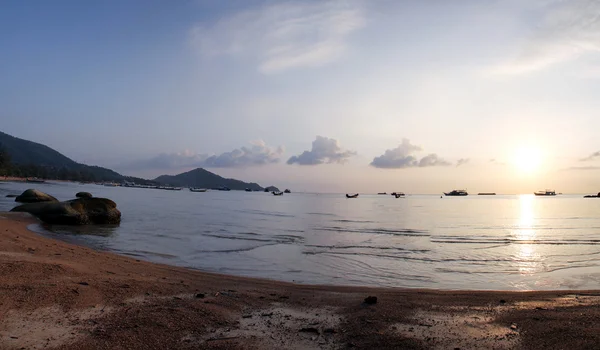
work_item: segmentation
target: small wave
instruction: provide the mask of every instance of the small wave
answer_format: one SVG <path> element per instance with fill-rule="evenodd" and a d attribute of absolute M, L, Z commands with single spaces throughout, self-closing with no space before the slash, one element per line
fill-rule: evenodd
<path fill-rule="evenodd" d="M 291 218 L 295 216 L 293 215 L 287 214 L 280 212 L 276 212 L 257 210 L 251 210 L 245 209 L 247 210 L 237 210 L 237 212 L 248 213 L 259 215 L 268 216 L 283 217 L 287 217 Z"/>
<path fill-rule="evenodd" d="M 327 216 L 337 216 L 336 214 L 330 213 L 318 213 L 310 212 L 305 214 L 310 215 Z"/>
<path fill-rule="evenodd" d="M 366 233 L 385 234 L 403 236 L 428 236 L 427 231 L 412 229 L 398 229 L 394 230 L 381 228 L 380 229 L 376 228 L 372 229 L 367 228 L 359 229 L 346 228 L 335 226 L 330 227 L 326 227 L 316 228 L 316 230 L 322 231 L 345 232 Z"/>
<path fill-rule="evenodd" d="M 139 250 L 127 251 L 115 250 L 121 253 L 120 254 L 136 257 L 141 257 L 154 256 L 163 258 L 172 259 L 177 258 L 177 256 L 169 254 L 156 252 L 147 251 Z"/>
<path fill-rule="evenodd" d="M 372 223 L 375 221 L 363 220 L 352 220 L 344 219 L 340 219 L 338 220 L 333 220 L 336 222 L 353 223 Z"/>
<path fill-rule="evenodd" d="M 299 236 L 287 235 L 282 235 L 268 236 L 258 235 L 261 237 L 257 237 L 251 236 L 252 237 L 245 236 L 241 236 L 236 233 L 231 233 L 226 235 L 214 234 L 206 234 L 206 233 L 202 235 L 204 236 L 232 240 L 240 240 L 249 241 L 264 242 L 285 243 L 287 244 L 303 242 L 304 238 Z"/>
<path fill-rule="evenodd" d="M 304 245 L 307 247 L 317 248 L 334 249 L 362 249 L 385 250 L 393 250 L 407 252 L 411 252 L 426 253 L 432 250 L 426 249 L 410 249 L 394 247 L 373 246 L 363 245 L 354 245 L 338 246 L 316 245 Z"/>
<path fill-rule="evenodd" d="M 523 240 L 507 238 L 484 238 L 486 237 L 479 238 L 457 237 L 441 237 L 432 237 L 430 242 L 436 243 L 459 244 L 521 244 L 544 245 L 600 245 L 600 240 Z"/>
<path fill-rule="evenodd" d="M 275 242 L 273 243 L 263 244 L 255 246 L 248 247 L 242 248 L 227 249 L 217 250 L 197 250 L 194 252 L 199 253 L 234 253 L 245 252 L 254 250 L 258 248 L 280 244 L 279 242 Z"/>

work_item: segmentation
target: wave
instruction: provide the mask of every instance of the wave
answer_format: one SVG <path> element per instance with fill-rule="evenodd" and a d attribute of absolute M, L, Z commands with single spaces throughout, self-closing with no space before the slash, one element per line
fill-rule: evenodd
<path fill-rule="evenodd" d="M 254 209 L 245 209 L 243 210 L 236 210 L 237 212 L 254 214 L 259 215 L 274 217 L 287 217 L 291 218 L 295 217 L 294 215 L 282 213 L 283 212 L 278 212 L 266 211 Z"/>
<path fill-rule="evenodd" d="M 353 223 L 372 223 L 375 221 L 363 220 L 354 220 L 344 219 L 341 219 L 337 220 L 332 220 L 336 222 Z"/>
<path fill-rule="evenodd" d="M 408 236 L 429 236 L 428 231 L 413 229 L 394 229 L 396 230 L 381 228 L 369 228 L 357 229 L 347 228 L 335 226 L 329 227 L 323 227 L 315 228 L 315 230 L 322 231 L 345 232 L 364 233 L 387 234 L 391 235 Z"/>
<path fill-rule="evenodd" d="M 431 238 L 431 242 L 435 243 L 458 244 L 522 244 L 545 245 L 600 245 L 600 239 L 580 240 L 554 240 L 550 239 L 542 240 L 524 240 L 508 238 L 473 238 L 467 237 L 435 236 Z"/>

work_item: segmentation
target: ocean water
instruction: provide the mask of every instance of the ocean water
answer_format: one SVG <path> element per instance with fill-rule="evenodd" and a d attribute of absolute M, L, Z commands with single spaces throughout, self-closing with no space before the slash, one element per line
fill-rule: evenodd
<path fill-rule="evenodd" d="M 94 196 L 114 199 L 122 213 L 122 223 L 117 227 L 97 226 L 80 227 L 32 226 L 36 232 L 71 242 L 151 261 L 229 274 L 260 277 L 301 283 L 447 289 L 500 290 L 600 289 L 600 199 L 585 199 L 580 195 L 561 195 L 554 197 L 536 197 L 532 195 L 515 195 L 448 197 L 436 195 L 412 195 L 397 199 L 389 195 L 361 195 L 356 199 L 346 199 L 343 194 L 313 194 L 295 193 L 278 196 L 260 192 L 219 192 L 194 193 L 185 189 L 181 191 L 110 187 L 64 183 L 31 184 L 17 183 L 0 183 L 0 211 L 6 211 L 15 206 L 14 198 L 4 198 L 9 193 L 18 194 L 28 188 L 37 188 L 62 200 L 71 199 L 77 191 L 90 191 Z"/>

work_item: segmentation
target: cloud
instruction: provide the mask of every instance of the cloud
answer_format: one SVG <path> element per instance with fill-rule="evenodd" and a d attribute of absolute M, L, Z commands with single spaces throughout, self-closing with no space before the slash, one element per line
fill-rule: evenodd
<path fill-rule="evenodd" d="M 261 140 L 251 142 L 252 147 L 242 147 L 229 152 L 225 152 L 219 155 L 213 155 L 201 154 L 186 150 L 182 152 L 168 154 L 164 153 L 152 158 L 145 160 L 136 162 L 120 167 L 120 169 L 135 170 L 164 169 L 177 169 L 193 167 L 220 168 L 240 168 L 254 166 L 259 166 L 279 162 L 284 150 L 282 146 L 275 148 L 268 147 L 265 142 Z"/>
<path fill-rule="evenodd" d="M 352 156 L 356 155 L 356 152 L 352 151 L 344 150 L 339 146 L 339 142 L 334 139 L 321 136 L 316 136 L 316 140 L 312 142 L 312 149 L 309 151 L 305 151 L 301 154 L 297 156 L 293 156 L 287 160 L 287 164 L 312 165 L 316 165 L 326 163 L 344 163 Z"/>
<path fill-rule="evenodd" d="M 238 13 L 222 19 L 210 26 L 199 24 L 193 27 L 190 33 L 192 45 L 198 48 L 201 54 L 206 57 L 224 55 L 248 58 L 254 60 L 262 73 L 273 73 L 293 68 L 321 66 L 335 61 L 347 50 L 349 35 L 365 25 L 365 18 L 360 1 L 329 1 L 272 3 L 259 8 Z"/>
<path fill-rule="evenodd" d="M 545 5 L 540 7 L 542 13 L 538 14 L 542 21 L 536 25 L 537 28 L 527 42 L 519 57 L 511 63 L 498 67 L 498 72 L 502 73 L 515 74 L 543 69 L 555 64 L 575 59 L 590 53 L 596 53 L 600 51 L 600 7 L 600 2 L 596 0 L 572 0 L 568 1 L 548 1 Z"/>
<path fill-rule="evenodd" d="M 494 158 L 493 158 L 488 161 L 491 163 L 497 165 L 506 165 L 506 163 L 505 162 L 501 162 Z"/>
<path fill-rule="evenodd" d="M 596 166 L 586 166 L 584 167 L 570 167 L 562 170 L 600 170 L 600 167 Z"/>
<path fill-rule="evenodd" d="M 599 157 L 600 157 L 600 151 L 598 151 L 593 153 L 587 157 L 580 159 L 580 161 L 589 161 L 594 160 Z"/>
<path fill-rule="evenodd" d="M 443 159 L 438 157 L 437 154 L 429 154 L 421 159 L 419 162 L 419 167 L 440 166 L 447 166 L 451 165 L 451 163 Z"/>
<path fill-rule="evenodd" d="M 284 152 L 284 148 L 280 146 L 275 149 L 268 147 L 264 141 L 260 140 L 252 142 L 253 146 L 249 148 L 245 147 L 228 152 L 223 153 L 219 156 L 214 155 L 204 160 L 202 166 L 206 167 L 223 168 L 236 167 L 259 166 L 279 162 L 281 156 Z"/>
<path fill-rule="evenodd" d="M 423 149 L 419 146 L 411 144 L 408 139 L 404 138 L 401 144 L 396 148 L 386 150 L 383 155 L 374 158 L 370 165 L 377 168 L 394 169 L 417 167 L 442 166 L 452 165 L 444 159 L 438 157 L 437 154 L 432 153 L 418 160 L 419 159 L 412 154 Z"/>
<path fill-rule="evenodd" d="M 462 165 L 466 164 L 470 162 L 470 159 L 468 158 L 460 158 L 457 162 L 456 167 L 458 167 Z"/>

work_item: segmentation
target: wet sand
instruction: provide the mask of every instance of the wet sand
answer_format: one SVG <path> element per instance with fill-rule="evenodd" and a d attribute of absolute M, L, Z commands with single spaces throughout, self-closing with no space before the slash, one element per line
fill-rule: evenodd
<path fill-rule="evenodd" d="M 600 291 L 546 292 L 483 292 L 296 285 L 288 283 L 222 275 L 151 263 L 53 240 L 27 230 L 27 225 L 37 222 L 31 216 L 13 213 L 0 213 L 0 349 L 262 349 L 266 348 L 305 349 L 375 348 L 382 349 L 565 349 L 596 349 L 600 343 Z M 377 302 L 369 305 L 363 301 L 368 296 L 377 296 Z"/>

